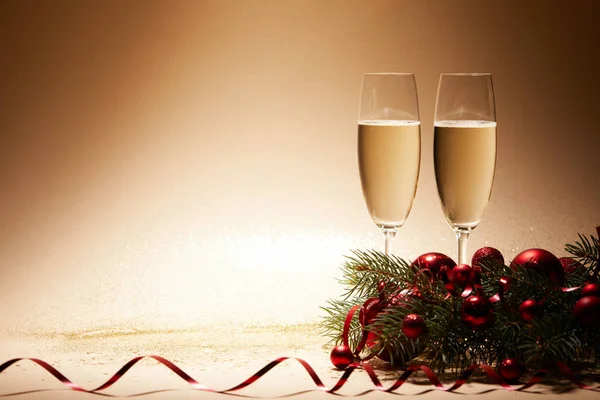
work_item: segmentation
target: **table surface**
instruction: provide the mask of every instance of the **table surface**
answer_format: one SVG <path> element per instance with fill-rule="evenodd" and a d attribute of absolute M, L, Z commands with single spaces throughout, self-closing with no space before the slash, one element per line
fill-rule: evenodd
<path fill-rule="evenodd" d="M 176 331 L 140 331 L 114 328 L 77 332 L 31 333 L 4 333 L 0 338 L 0 362 L 19 357 L 39 358 L 49 363 L 71 380 L 88 390 L 97 387 L 106 381 L 129 360 L 139 355 L 159 355 L 173 362 L 197 381 L 216 390 L 222 390 L 241 383 L 269 362 L 279 357 L 297 357 L 307 361 L 315 370 L 326 386 L 332 387 L 342 374 L 330 365 L 328 339 L 322 336 L 318 324 L 257 326 L 216 325 Z M 134 365 L 116 384 L 101 393 L 117 397 L 139 396 L 150 399 L 176 399 L 223 398 L 228 395 L 194 390 L 189 384 L 155 360 L 147 358 Z M 95 394 L 77 392 L 67 389 L 46 371 L 31 361 L 25 360 L 13 365 L 0 374 L 0 394 L 20 399 L 85 399 L 99 396 Z M 298 362 L 287 359 L 250 386 L 235 393 L 256 398 L 287 396 L 302 399 L 334 398 L 332 394 L 316 391 L 316 386 Z M 597 392 L 575 389 L 570 385 L 537 385 L 525 392 L 509 393 L 494 385 L 486 384 L 481 376 L 459 389 L 458 393 L 496 398 L 513 395 L 521 398 L 545 396 L 556 397 L 575 396 L 579 399 L 597 397 Z M 448 395 L 434 389 L 423 376 L 417 376 L 394 393 L 435 397 Z M 364 371 L 356 371 L 339 393 L 352 397 L 374 387 Z M 385 386 L 389 386 L 399 374 L 383 365 L 375 363 L 377 373 Z M 372 392 L 360 397 L 369 398 L 380 398 L 394 395 Z"/>

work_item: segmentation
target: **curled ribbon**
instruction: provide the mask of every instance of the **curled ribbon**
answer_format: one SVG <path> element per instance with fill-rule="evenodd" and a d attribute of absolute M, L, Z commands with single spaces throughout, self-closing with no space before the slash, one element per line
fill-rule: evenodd
<path fill-rule="evenodd" d="M 342 338 L 343 344 L 349 348 L 351 348 L 349 342 L 349 333 L 352 320 L 355 314 L 362 306 L 356 305 L 351 308 L 346 316 L 343 327 Z M 357 346 L 353 352 L 355 358 L 360 361 L 366 361 L 374 357 L 374 354 L 371 354 L 365 358 L 361 358 L 360 354 L 364 348 L 368 339 L 368 332 L 363 325 L 361 332 L 361 338 Z"/>
<path fill-rule="evenodd" d="M 226 394 L 240 390 L 253 384 L 275 367 L 286 360 L 294 360 L 300 363 L 317 387 L 308 391 L 319 391 L 339 395 L 338 391 L 342 388 L 357 369 L 361 369 L 365 371 L 375 387 L 352 396 L 360 396 L 376 391 L 392 393 L 401 387 L 413 373 L 422 371 L 434 387 L 421 393 L 437 390 L 448 392 L 454 392 L 466 383 L 472 374 L 479 370 L 483 371 L 493 382 L 499 385 L 499 389 L 510 391 L 523 391 L 542 381 L 549 370 L 540 370 L 532 376 L 530 380 L 524 384 L 511 386 L 491 367 L 487 365 L 472 365 L 461 374 L 456 381 L 448 386 L 444 386 L 437 375 L 427 365 L 412 365 L 407 367 L 399 378 L 389 387 L 385 388 L 377 376 L 373 367 L 368 363 L 354 363 L 347 368 L 337 382 L 330 388 L 326 387 L 323 382 L 309 363 L 299 358 L 281 357 L 270 362 L 254 374 L 239 384 L 224 390 L 216 390 L 200 383 L 172 362 L 160 356 L 153 355 L 136 357 L 129 361 L 104 383 L 94 389 L 88 390 L 70 380 L 50 364 L 40 359 L 34 358 L 17 358 L 7 361 L 0 366 L 0 373 L 12 365 L 20 361 L 29 360 L 39 365 L 70 390 L 105 396 L 113 396 L 102 392 L 115 384 L 136 364 L 144 358 L 152 358 L 166 367 L 197 390 L 216 393 Z M 600 386 L 594 387 L 583 383 L 582 379 L 574 374 L 565 363 L 556 363 L 562 374 L 580 389 L 600 392 Z M 306 389 L 300 392 L 284 395 L 289 396 L 307 392 Z"/>

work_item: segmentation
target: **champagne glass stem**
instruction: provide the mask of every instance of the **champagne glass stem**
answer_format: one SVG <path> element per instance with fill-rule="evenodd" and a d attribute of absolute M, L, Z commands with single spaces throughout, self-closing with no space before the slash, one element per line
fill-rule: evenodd
<path fill-rule="evenodd" d="M 467 244 L 470 231 L 468 230 L 457 228 L 456 233 L 458 244 L 458 264 L 471 264 L 467 260 Z"/>
<path fill-rule="evenodd" d="M 385 241 L 385 254 L 387 255 L 391 255 L 392 253 L 393 241 L 395 237 L 397 229 L 393 228 L 383 228 L 384 237 Z"/>

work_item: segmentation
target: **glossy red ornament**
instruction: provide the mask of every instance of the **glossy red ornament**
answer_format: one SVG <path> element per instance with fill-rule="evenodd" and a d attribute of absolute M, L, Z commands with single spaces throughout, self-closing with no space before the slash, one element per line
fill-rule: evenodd
<path fill-rule="evenodd" d="M 502 378 L 509 383 L 513 383 L 517 382 L 522 375 L 524 371 L 524 366 L 516 360 L 511 358 L 507 358 L 499 363 L 497 367 L 497 371 Z"/>
<path fill-rule="evenodd" d="M 412 265 L 418 268 L 419 270 L 424 269 L 430 270 L 434 277 L 438 277 L 438 275 L 442 266 L 446 266 L 449 269 L 455 268 L 456 264 L 451 258 L 441 253 L 432 252 L 421 255 L 413 261 Z"/>
<path fill-rule="evenodd" d="M 562 286 L 564 282 L 564 269 L 559 259 L 548 251 L 543 249 L 533 248 L 524 251 L 518 254 L 511 262 L 511 268 L 516 269 L 519 264 L 521 267 L 534 270 L 544 274 L 555 284 L 559 286 Z"/>
<path fill-rule="evenodd" d="M 558 259 L 560 261 L 564 271 L 566 275 L 569 275 L 573 273 L 578 269 L 582 267 L 583 267 L 583 265 L 577 261 L 571 258 L 567 257 L 562 257 Z"/>
<path fill-rule="evenodd" d="M 600 284 L 596 283 L 588 283 L 582 288 L 581 292 L 581 296 L 582 298 L 588 296 L 595 296 L 600 297 Z"/>
<path fill-rule="evenodd" d="M 499 263 L 504 264 L 505 260 L 501 252 L 495 248 L 491 247 L 482 247 L 475 252 L 472 257 L 471 264 L 472 267 L 477 267 L 482 268 L 481 262 L 485 260 L 493 261 Z"/>
<path fill-rule="evenodd" d="M 334 347 L 330 355 L 330 359 L 333 365 L 337 368 L 342 370 L 348 367 L 354 360 L 354 356 L 352 352 L 348 346 L 342 345 Z"/>
<path fill-rule="evenodd" d="M 474 270 L 469 265 L 465 264 L 459 264 L 451 270 L 449 275 L 450 279 L 450 282 L 461 287 L 465 287 L 469 281 L 474 282 Z M 471 277 L 473 273 L 473 278 Z"/>
<path fill-rule="evenodd" d="M 495 320 L 495 316 L 493 310 L 493 306 L 488 298 L 479 294 L 470 296 L 466 299 L 461 307 L 461 319 L 464 324 L 474 330 L 482 330 L 487 328 L 493 324 Z"/>
<path fill-rule="evenodd" d="M 596 327 L 600 326 L 600 297 L 594 296 L 586 296 L 577 301 L 574 307 L 572 312 L 573 316 L 578 323 L 582 326 L 587 327 Z"/>
<path fill-rule="evenodd" d="M 409 314 L 403 319 L 402 326 L 402 330 L 406 337 L 412 340 L 415 340 L 422 336 L 427 330 L 425 322 L 421 316 L 416 314 Z"/>
<path fill-rule="evenodd" d="M 543 312 L 542 304 L 536 300 L 530 299 L 522 302 L 519 308 L 519 312 L 522 319 L 528 322 L 530 322 L 535 319 L 542 316 Z"/>

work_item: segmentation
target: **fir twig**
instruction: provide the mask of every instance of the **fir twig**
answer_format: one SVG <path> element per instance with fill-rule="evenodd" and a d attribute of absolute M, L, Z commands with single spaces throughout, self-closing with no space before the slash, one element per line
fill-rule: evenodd
<path fill-rule="evenodd" d="M 373 333 L 365 351 L 381 355 L 387 354 L 392 364 L 398 366 L 415 361 L 425 363 L 437 371 L 452 370 L 460 371 L 475 363 L 493 364 L 508 358 L 514 358 L 532 369 L 554 364 L 558 361 L 567 362 L 586 362 L 598 367 L 600 354 L 600 327 L 580 327 L 573 315 L 573 307 L 580 297 L 580 291 L 562 291 L 543 273 L 516 265 L 509 265 L 488 259 L 482 261 L 481 290 L 487 298 L 502 293 L 501 300 L 494 304 L 495 323 L 487 329 L 475 331 L 467 327 L 461 320 L 461 309 L 464 299 L 459 296 L 450 296 L 443 282 L 426 274 L 419 274 L 410 263 L 395 256 L 387 256 L 381 252 L 356 250 L 343 262 L 341 283 L 344 287 L 342 300 L 331 300 L 323 309 L 326 315 L 323 320 L 324 333 L 336 343 L 340 343 L 345 317 L 352 306 L 363 304 L 370 296 L 385 299 L 395 298 L 396 302 L 384 302 L 385 308 L 379 312 L 371 325 L 363 327 L 356 316 L 352 321 L 349 338 L 350 346 L 356 346 L 366 328 Z M 565 249 L 580 266 L 565 275 L 564 287 L 579 287 L 598 278 L 600 273 L 600 245 L 598 237 L 579 235 L 575 243 L 565 245 Z M 406 337 L 402 328 L 402 320 L 410 313 L 419 314 L 425 322 L 427 333 L 414 341 Z M 530 298 L 542 303 L 542 315 L 530 322 L 523 319 L 519 309 L 522 303 Z M 500 279 L 509 279 L 508 290 L 501 290 Z M 378 287 L 382 280 L 386 288 L 380 294 Z"/>
<path fill-rule="evenodd" d="M 589 269 L 590 273 L 594 278 L 598 278 L 600 274 L 600 255 L 599 246 L 600 248 L 599 238 L 592 236 L 588 237 L 578 233 L 579 240 L 572 244 L 568 244 L 565 246 L 565 250 L 572 255 L 574 259 Z M 600 235 L 600 227 L 597 227 L 599 237 Z"/>

